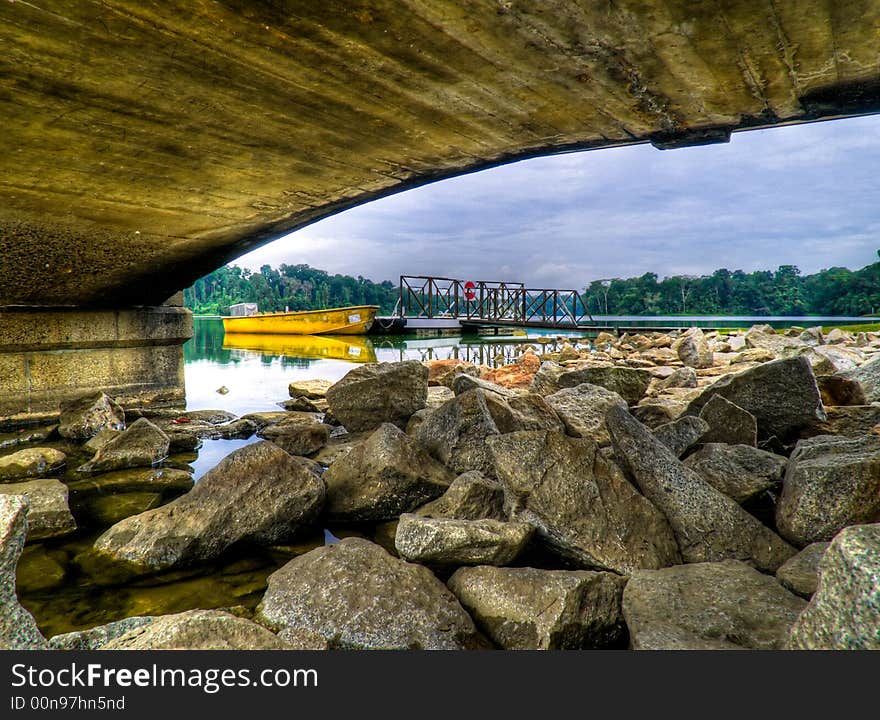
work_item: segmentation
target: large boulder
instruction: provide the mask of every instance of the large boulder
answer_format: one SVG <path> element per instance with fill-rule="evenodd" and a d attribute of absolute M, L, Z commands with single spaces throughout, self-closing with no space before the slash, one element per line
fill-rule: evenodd
<path fill-rule="evenodd" d="M 861 437 L 872 433 L 873 429 L 880 421 L 880 403 L 870 405 L 856 406 L 830 406 L 826 408 L 826 420 L 818 421 L 802 432 L 804 437 L 820 435 L 834 435 L 855 438 Z"/>
<path fill-rule="evenodd" d="M 796 555 L 784 563 L 776 572 L 776 579 L 792 592 L 808 599 L 816 592 L 818 585 L 820 562 L 830 544 L 829 542 L 817 542 L 809 545 Z"/>
<path fill-rule="evenodd" d="M 855 649 L 880 649 L 880 524 L 849 526 L 836 536 L 821 560 L 818 588 L 808 605 L 791 629 L 787 647 L 798 649 L 825 649 L 832 650 Z"/>
<path fill-rule="evenodd" d="M 780 486 L 787 463 L 786 458 L 746 445 L 730 445 L 719 443 L 708 443 L 684 460 L 684 465 L 700 474 L 708 483 L 729 497 L 741 504 L 765 491 Z"/>
<path fill-rule="evenodd" d="M 850 379 L 857 381 L 861 386 L 865 396 L 869 402 L 880 402 L 880 354 L 874 355 L 874 357 L 857 368 L 846 372 L 845 376 Z"/>
<path fill-rule="evenodd" d="M 46 641 L 40 632 L 32 615 L 19 604 L 16 594 L 16 567 L 24 545 L 27 533 L 27 516 L 28 501 L 26 497 L 19 495 L 0 495 L 0 650 L 19 650 L 42 649 L 46 647 Z"/>
<path fill-rule="evenodd" d="M 483 393 L 489 410 L 499 432 L 504 433 L 526 430 L 540 430 L 545 429 L 562 431 L 564 427 L 563 423 L 556 411 L 548 404 L 542 396 L 534 393 L 527 393 L 512 397 L 502 397 L 494 393 L 476 390 Z"/>
<path fill-rule="evenodd" d="M 500 648 L 514 650 L 568 650 L 616 647 L 627 637 L 621 609 L 621 599 L 626 579 L 613 573 L 583 571 L 543 570 L 526 567 L 520 568 L 475 567 L 458 569 L 448 581 L 448 585 L 485 634 Z"/>
<path fill-rule="evenodd" d="M 530 431 L 489 437 L 488 443 L 499 478 L 505 487 L 506 504 L 512 518 L 534 525 L 542 541 L 553 551 L 583 569 L 605 569 L 627 574 L 640 567 L 663 567 L 680 561 L 678 549 L 668 524 L 655 507 L 635 490 L 614 463 L 603 458 L 593 440 L 572 438 L 558 432 Z"/>
<path fill-rule="evenodd" d="M 412 439 L 394 425 L 387 423 L 380 426 L 366 441 L 355 446 L 346 454 L 335 461 L 322 476 L 327 488 L 326 514 L 331 521 L 346 522 L 380 521 L 393 519 L 443 494 L 454 479 L 454 473 L 430 456 Z"/>
<path fill-rule="evenodd" d="M 460 395 L 475 389 L 481 390 L 507 398 L 517 397 L 525 392 L 524 390 L 507 388 L 482 378 L 464 374 L 458 374 L 453 379 L 451 387 L 455 395 Z"/>
<path fill-rule="evenodd" d="M 428 384 L 432 387 L 441 386 L 452 389 L 454 378 L 459 374 L 468 376 L 479 377 L 479 369 L 472 363 L 456 358 L 431 360 L 424 363 L 428 369 Z"/>
<path fill-rule="evenodd" d="M 49 639 L 49 648 L 55 650 L 97 650 L 130 631 L 151 623 L 157 618 L 153 616 L 135 616 L 80 631 L 75 631 L 54 636 Z"/>
<path fill-rule="evenodd" d="M 147 467 L 158 464 L 168 456 L 170 441 L 169 436 L 146 418 L 140 418 L 128 427 L 125 431 L 102 446 L 96 453 L 92 460 L 79 467 L 78 471 L 84 473 L 98 473 L 136 467 Z"/>
<path fill-rule="evenodd" d="M 774 571 L 797 551 L 745 511 L 733 500 L 712 486 L 697 473 L 684 465 L 640 423 L 622 408 L 612 407 L 606 417 L 614 449 L 642 492 L 668 518 L 685 562 L 700 562 L 736 559 L 750 562 L 764 570 Z"/>
<path fill-rule="evenodd" d="M 673 344 L 673 349 L 677 351 L 678 357 L 685 366 L 699 369 L 712 367 L 714 363 L 714 355 L 702 330 L 695 327 L 688 330 Z"/>
<path fill-rule="evenodd" d="M 780 533 L 795 544 L 802 547 L 810 543 L 831 540 L 840 530 L 849 525 L 880 521 L 880 437 L 871 435 L 858 438 L 844 438 L 832 436 L 820 436 L 800 441 L 790 457 L 781 495 L 776 510 L 776 523 Z"/>
<path fill-rule="evenodd" d="M 289 645 L 269 630 L 256 623 L 221 610 L 207 610 L 197 609 L 174 614 L 154 617 L 151 622 L 141 624 L 110 640 L 100 647 L 101 650 L 279 650 L 292 649 Z"/>
<path fill-rule="evenodd" d="M 492 519 L 462 520 L 451 518 L 429 518 L 413 514 L 402 514 L 395 535 L 395 547 L 400 557 L 427 565 L 448 566 L 477 565 L 508 565 L 523 551 L 533 532 L 531 524 L 518 522 L 505 522 Z"/>
<path fill-rule="evenodd" d="M 260 431 L 259 436 L 274 443 L 290 454 L 300 456 L 310 455 L 317 452 L 326 445 L 329 440 L 331 431 L 328 425 L 318 422 L 304 422 L 300 421 L 289 423 L 280 422 L 269 426 Z"/>
<path fill-rule="evenodd" d="M 610 366 L 594 366 L 558 371 L 552 364 L 544 363 L 535 378 L 532 387 L 535 392 L 546 395 L 565 388 L 572 388 L 585 383 L 599 386 L 616 393 L 629 405 L 634 405 L 646 395 L 652 376 L 647 370 L 626 367 Z"/>
<path fill-rule="evenodd" d="M 720 395 L 753 415 L 757 422 L 758 437 L 762 439 L 774 436 L 784 443 L 796 437 L 799 430 L 825 418 L 817 384 L 808 360 L 802 357 L 769 362 L 739 373 L 725 375 L 708 387 L 687 406 L 686 414 L 697 415 L 714 395 Z"/>
<path fill-rule="evenodd" d="M 343 378 L 328 389 L 326 395 L 331 414 L 350 431 L 356 432 L 375 429 L 384 423 L 391 423 L 403 428 L 411 415 L 426 406 L 428 381 L 428 369 L 418 360 L 390 363 L 372 363 L 358 366 L 346 374 Z"/>
<path fill-rule="evenodd" d="M 504 493 L 502 485 L 495 479 L 486 477 L 478 471 L 469 471 L 458 476 L 440 498 L 419 507 L 414 513 L 420 516 L 434 518 L 451 518 L 463 520 L 473 520 L 484 519 L 505 520 L 507 516 L 504 510 Z"/>
<path fill-rule="evenodd" d="M 540 359 L 533 352 L 526 352 L 517 358 L 515 362 L 483 373 L 482 377 L 505 388 L 518 389 L 526 389 L 530 387 L 541 363 Z"/>
<path fill-rule="evenodd" d="M 289 383 L 289 397 L 296 398 L 302 397 L 311 400 L 322 399 L 326 397 L 327 392 L 334 383 L 323 379 L 310 379 L 306 380 L 299 380 Z"/>
<path fill-rule="evenodd" d="M 787 351 L 799 350 L 806 347 L 806 343 L 797 337 L 791 337 L 778 333 L 771 327 L 767 325 L 759 325 L 751 328 L 745 335 L 746 347 L 754 349 L 760 349 L 768 351 L 775 355 L 779 355 Z"/>
<path fill-rule="evenodd" d="M 61 436 L 73 440 L 82 441 L 87 440 L 103 429 L 110 429 L 121 430 L 125 428 L 125 414 L 121 406 L 111 398 L 102 392 L 98 392 L 85 395 L 75 399 L 61 402 L 58 431 Z"/>
<path fill-rule="evenodd" d="M 51 448 L 28 448 L 0 457 L 0 483 L 18 482 L 25 479 L 39 477 L 56 472 L 66 464 L 66 455 L 61 451 Z"/>
<path fill-rule="evenodd" d="M 806 604 L 804 600 L 786 590 L 773 577 L 761 573 L 744 563 L 734 560 L 720 562 L 696 563 L 656 570 L 639 570 L 632 575 L 623 593 L 623 611 L 629 631 L 631 647 L 637 650 L 775 649 Z"/>
<path fill-rule="evenodd" d="M 247 542 L 271 545 L 284 542 L 310 526 L 317 518 L 325 499 L 325 487 L 321 479 L 305 468 L 293 457 L 267 440 L 238 449 L 203 476 L 191 491 L 166 505 L 126 519 L 113 526 L 96 540 L 95 549 L 99 554 L 124 563 L 133 572 L 154 572 L 216 557 L 233 544 Z"/>
<path fill-rule="evenodd" d="M 477 388 L 458 395 L 430 414 L 420 425 L 416 434 L 417 440 L 431 455 L 456 473 L 477 470 L 492 477 L 495 473 L 486 440 L 489 436 L 498 435 L 499 431 L 486 400 L 486 395 Z"/>
<path fill-rule="evenodd" d="M 452 593 L 427 568 L 395 558 L 377 545 L 361 538 L 347 538 L 338 543 L 318 548 L 292 560 L 268 577 L 268 588 L 257 610 L 257 620 L 276 629 L 291 628 L 316 632 L 324 636 L 333 648 L 348 649 L 470 649 L 484 646 L 471 619 Z"/>
<path fill-rule="evenodd" d="M 562 389 L 545 397 L 547 404 L 553 408 L 564 424 L 565 431 L 569 436 L 590 438 L 600 445 L 608 445 L 611 441 L 604 423 L 605 413 L 610 406 L 616 404 L 626 408 L 626 403 L 620 395 L 597 385 L 585 383 L 573 387 Z"/>
<path fill-rule="evenodd" d="M 39 479 L 18 483 L 0 484 L 0 494 L 23 495 L 28 498 L 29 504 L 27 515 L 29 541 L 40 540 L 67 535 L 76 530 L 77 525 L 68 505 L 68 487 L 63 483 L 54 479 Z"/>
<path fill-rule="evenodd" d="M 693 416 L 683 416 L 671 422 L 657 426 L 651 431 L 653 435 L 671 450 L 677 457 L 681 457 L 697 443 L 703 441 L 703 437 L 709 428 L 708 423 L 701 418 Z"/>
<path fill-rule="evenodd" d="M 705 443 L 724 443 L 757 446 L 757 421 L 754 415 L 719 394 L 713 394 L 700 410 L 699 417 L 705 421 L 709 427 L 701 440 Z"/>

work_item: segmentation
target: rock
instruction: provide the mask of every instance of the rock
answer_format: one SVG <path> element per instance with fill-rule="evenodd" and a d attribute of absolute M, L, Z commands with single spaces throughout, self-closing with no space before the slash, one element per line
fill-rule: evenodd
<path fill-rule="evenodd" d="M 617 393 L 598 386 L 585 383 L 574 387 L 562 389 L 545 397 L 546 402 L 557 414 L 564 424 L 565 432 L 572 437 L 585 437 L 593 439 L 598 445 L 608 445 L 611 441 L 604 423 L 604 414 L 610 406 L 616 404 L 626 408 L 626 402 Z"/>
<path fill-rule="evenodd" d="M 326 514 L 331 521 L 344 522 L 380 521 L 393 519 L 443 494 L 454 479 L 453 473 L 426 453 L 415 441 L 393 425 L 385 423 L 365 441 L 334 462 L 323 476 L 327 487 Z"/>
<path fill-rule="evenodd" d="M 0 483 L 7 483 L 20 481 L 24 479 L 38 477 L 54 473 L 62 468 L 67 460 L 64 452 L 51 448 L 28 448 L 0 457 Z"/>
<path fill-rule="evenodd" d="M 513 397 L 501 397 L 494 393 L 475 390 L 483 393 L 490 413 L 500 434 L 522 430 L 532 430 L 549 429 L 562 431 L 564 427 L 562 421 L 556 412 L 545 400 L 542 396 L 534 393 L 529 393 Z"/>
<path fill-rule="evenodd" d="M 825 337 L 826 344 L 834 344 L 848 342 L 852 342 L 854 338 L 852 334 L 839 328 L 833 328 Z"/>
<path fill-rule="evenodd" d="M 824 346 L 811 349 L 807 354 L 815 375 L 830 375 L 855 370 L 864 362 L 863 354 L 854 348 L 849 348 L 834 346 Z"/>
<path fill-rule="evenodd" d="M 679 358 L 684 365 L 694 368 L 705 368 L 712 367 L 714 363 L 714 357 L 702 330 L 698 328 L 690 328 L 680 339 L 675 342 L 673 347 L 677 352 Z"/>
<path fill-rule="evenodd" d="M 559 378 L 566 369 L 561 365 L 552 361 L 543 361 L 540 366 L 534 377 L 530 388 L 532 392 L 545 396 L 553 393 L 560 389 L 558 382 Z"/>
<path fill-rule="evenodd" d="M 169 441 L 178 444 L 185 444 L 191 441 L 185 438 L 180 438 L 179 434 L 185 433 L 194 437 L 199 440 L 234 439 L 246 439 L 253 436 L 258 426 L 250 420 L 245 418 L 240 418 L 227 423 L 217 424 L 194 422 L 183 425 L 165 425 L 164 431 L 169 436 Z"/>
<path fill-rule="evenodd" d="M 150 622 L 134 627 L 123 634 L 110 640 L 99 649 L 103 650 L 281 650 L 290 649 L 289 645 L 270 631 L 254 622 L 220 610 L 206 610 L 196 609 L 170 615 L 157 616 Z"/>
<path fill-rule="evenodd" d="M 816 377 L 823 405 L 827 406 L 856 406 L 869 404 L 860 383 L 855 380 L 839 375 L 824 375 Z"/>
<path fill-rule="evenodd" d="M 132 630 L 148 625 L 158 618 L 154 616 L 134 616 L 95 627 L 82 631 L 71 632 L 54 636 L 49 639 L 49 648 L 55 650 L 97 650 Z"/>
<path fill-rule="evenodd" d="M 781 483 L 787 464 L 786 458 L 746 445 L 730 445 L 719 443 L 708 443 L 684 460 L 684 465 L 700 474 L 705 481 L 729 497 L 741 504 L 765 491 L 778 487 Z"/>
<path fill-rule="evenodd" d="M 285 643 L 290 649 L 303 650 L 324 651 L 330 649 L 330 645 L 325 637 L 315 632 L 288 627 L 283 629 L 278 633 L 277 637 Z"/>
<path fill-rule="evenodd" d="M 604 331 L 600 331 L 597 335 L 594 341 L 594 346 L 598 348 L 598 347 L 610 345 L 614 344 L 617 340 L 617 338 L 614 334 Z"/>
<path fill-rule="evenodd" d="M 532 353 L 524 353 L 512 364 L 503 366 L 491 371 L 482 377 L 487 380 L 506 388 L 528 389 L 531 385 L 541 363 L 540 359 Z"/>
<path fill-rule="evenodd" d="M 304 456 L 315 453 L 325 446 L 329 440 L 330 434 L 330 426 L 317 422 L 308 424 L 278 424 L 267 427 L 262 431 L 262 437 L 276 444 L 291 455 Z"/>
<path fill-rule="evenodd" d="M 423 423 L 436 408 L 427 407 L 418 411 L 411 416 L 406 425 L 405 431 L 408 436 L 415 438 L 418 437 L 419 429 Z"/>
<path fill-rule="evenodd" d="M 27 533 L 27 518 L 28 498 L 18 495 L 0 495 L 0 650 L 19 650 L 44 649 L 47 645 L 45 639 L 40 632 L 32 615 L 19 604 L 15 591 L 16 583 L 16 567 L 24 545 Z"/>
<path fill-rule="evenodd" d="M 72 400 L 64 401 L 60 404 L 60 414 L 58 431 L 61 436 L 73 440 L 83 441 L 95 436 L 103 429 L 125 430 L 125 414 L 121 406 L 102 392 L 88 394 Z"/>
<path fill-rule="evenodd" d="M 685 408 L 683 404 L 669 398 L 645 398 L 638 406 L 629 409 L 633 416 L 647 427 L 655 429 L 661 425 L 669 423 L 680 417 Z"/>
<path fill-rule="evenodd" d="M 417 432 L 416 438 L 429 454 L 458 474 L 471 470 L 478 470 L 489 476 L 495 476 L 491 458 L 486 441 L 487 437 L 499 434 L 499 430 L 488 407 L 485 394 L 479 390 L 473 389 L 458 395 L 431 413 L 422 423 Z"/>
<path fill-rule="evenodd" d="M 730 365 L 741 364 L 749 364 L 764 363 L 772 361 L 776 359 L 776 354 L 766 349 L 750 349 L 742 351 L 730 360 Z"/>
<path fill-rule="evenodd" d="M 554 383 L 551 379 L 553 368 L 548 368 L 545 376 L 539 379 L 536 375 L 536 385 L 533 385 L 533 390 L 542 394 L 552 393 L 564 388 L 572 388 L 585 383 L 599 386 L 616 393 L 622 397 L 627 404 L 634 405 L 643 397 L 647 391 L 651 378 L 651 374 L 648 370 L 614 366 L 616 367 L 588 367 L 571 370 L 565 370 L 558 375 Z"/>
<path fill-rule="evenodd" d="M 300 380 L 289 383 L 289 394 L 291 398 L 304 397 L 310 400 L 325 398 L 328 390 L 334 384 L 330 381 L 321 379 L 311 379 L 307 380 Z"/>
<path fill-rule="evenodd" d="M 106 445 L 109 441 L 114 439 L 122 434 L 125 431 L 111 428 L 103 428 L 95 435 L 83 444 L 82 448 L 94 454 Z"/>
<path fill-rule="evenodd" d="M 452 388 L 456 396 L 461 395 L 471 390 L 475 389 L 493 393 L 504 398 L 512 398 L 520 395 L 523 391 L 510 389 L 486 380 L 468 375 L 456 375 L 453 380 Z"/>
<path fill-rule="evenodd" d="M 493 519 L 463 520 L 451 518 L 430 518 L 412 514 L 402 514 L 395 535 L 395 547 L 401 557 L 411 561 L 429 565 L 448 566 L 477 565 L 508 565 L 522 552 L 532 535 L 534 529 L 528 523 L 498 521 Z"/>
<path fill-rule="evenodd" d="M 845 376 L 850 379 L 857 381 L 861 386 L 865 396 L 869 402 L 880 402 L 880 354 L 876 354 L 873 358 L 857 368 L 846 373 Z"/>
<path fill-rule="evenodd" d="M 623 593 L 623 611 L 630 634 L 631 647 L 636 650 L 731 649 L 776 650 L 781 639 L 805 606 L 805 601 L 784 589 L 775 579 L 735 559 L 719 562 L 703 562 L 655 570 L 639 570 L 632 575 Z"/>
<path fill-rule="evenodd" d="M 664 379 L 659 380 L 654 386 L 659 390 L 670 388 L 693 388 L 697 387 L 697 375 L 692 367 L 684 367 L 676 369 Z"/>
<path fill-rule="evenodd" d="M 705 443 L 724 443 L 757 446 L 757 421 L 754 415 L 719 394 L 711 396 L 700 411 L 699 417 L 708 423 L 708 429 L 701 440 Z"/>
<path fill-rule="evenodd" d="M 216 392 L 219 394 L 224 395 L 229 393 L 229 389 L 224 385 L 216 389 L 215 393 Z"/>
<path fill-rule="evenodd" d="M 805 346 L 800 339 L 777 333 L 774 329 L 769 326 L 754 326 L 746 333 L 745 338 L 747 347 L 754 349 L 766 350 L 775 356 L 780 354 L 789 349 L 799 349 Z"/>
<path fill-rule="evenodd" d="M 511 518 L 534 525 L 542 541 L 559 555 L 583 568 L 605 569 L 627 574 L 639 567 L 661 567 L 679 562 L 680 556 L 669 526 L 654 506 L 634 489 L 614 464 L 602 457 L 593 440 L 572 438 L 552 431 L 530 431 L 489 437 L 488 442 L 500 480 L 504 486 L 507 509 Z"/>
<path fill-rule="evenodd" d="M 192 490 L 169 504 L 126 519 L 112 527 L 96 540 L 95 548 L 98 553 L 128 564 L 133 572 L 157 572 L 169 568 L 216 557 L 233 544 L 249 542 L 271 545 L 283 542 L 309 526 L 318 516 L 325 498 L 324 483 L 276 445 L 264 441 L 245 446 L 233 452 L 202 477 Z"/>
<path fill-rule="evenodd" d="M 0 485 L 0 494 L 19 495 L 27 496 L 29 503 L 27 514 L 28 532 L 28 541 L 40 540 L 67 535 L 76 530 L 76 523 L 68 505 L 68 487 L 56 479 L 38 479 L 24 482 Z"/>
<path fill-rule="evenodd" d="M 414 360 L 394 363 L 372 363 L 359 366 L 349 372 L 328 390 L 326 396 L 332 415 L 351 432 L 372 430 L 387 422 L 403 428 L 411 415 L 426 406 L 428 370 L 420 362 Z"/>
<path fill-rule="evenodd" d="M 698 442 L 702 442 L 702 438 L 711 427 L 703 418 L 691 416 L 685 416 L 656 427 L 651 431 L 653 435 L 672 451 L 675 456 L 680 458 Z"/>
<path fill-rule="evenodd" d="M 857 650 L 880 649 L 880 528 L 880 524 L 849 526 L 836 536 L 821 559 L 818 587 L 809 604 L 790 630 L 787 646 L 794 649 Z"/>
<path fill-rule="evenodd" d="M 317 452 L 312 459 L 323 466 L 330 466 L 341 457 L 345 455 L 358 445 L 363 442 L 372 434 L 368 432 L 358 433 L 343 433 L 335 436 L 331 430 L 331 436 L 326 446 Z"/>
<path fill-rule="evenodd" d="M 871 434 L 873 429 L 880 421 L 880 403 L 862 406 L 830 406 L 826 408 L 826 419 L 820 422 L 818 421 L 802 431 L 802 436 L 833 435 L 856 438 Z"/>
<path fill-rule="evenodd" d="M 764 570 L 774 571 L 796 551 L 742 508 L 733 500 L 716 489 L 694 471 L 684 465 L 640 423 L 622 408 L 612 407 L 605 418 L 616 454 L 620 458 L 642 492 L 668 519 L 685 562 L 699 562 L 738 559 L 747 561 Z"/>
<path fill-rule="evenodd" d="M 62 549 L 57 549 L 42 543 L 26 545 L 19 559 L 15 578 L 17 590 L 21 594 L 32 594 L 41 593 L 61 587 L 64 583 L 67 575 L 68 554 Z"/>
<path fill-rule="evenodd" d="M 774 436 L 784 443 L 795 437 L 800 429 L 826 417 L 821 401 L 816 381 L 808 361 L 801 357 L 770 362 L 735 374 L 723 376 L 703 391 L 700 396 L 690 402 L 685 414 L 698 415 L 713 396 L 720 395 L 753 415 L 756 419 L 759 440 Z"/>
<path fill-rule="evenodd" d="M 476 567 L 459 569 L 450 578 L 448 585 L 485 634 L 500 648 L 512 650 L 569 650 L 617 647 L 625 640 L 626 631 L 621 610 L 621 599 L 626 579 L 613 573 L 604 572 L 548 570 L 521 568 Z"/>
<path fill-rule="evenodd" d="M 450 591 L 425 567 L 394 558 L 379 546 L 359 538 L 347 538 L 338 543 L 318 548 L 292 560 L 268 577 L 268 588 L 257 610 L 257 619 L 273 628 L 308 630 L 322 634 L 334 649 L 469 649 L 483 646 L 473 622 Z"/>
<path fill-rule="evenodd" d="M 428 370 L 428 386 L 444 386 L 452 390 L 453 380 L 457 374 L 461 374 L 474 377 L 478 377 L 479 371 L 473 363 L 454 358 L 439 360 L 431 360 L 424 363 Z"/>
<path fill-rule="evenodd" d="M 413 415 L 426 410 L 435 409 L 455 397 L 455 393 L 450 388 L 443 386 L 432 387 L 430 385 L 427 392 L 426 404 L 426 408 L 418 411 Z"/>
<path fill-rule="evenodd" d="M 168 456 L 170 441 L 165 433 L 145 418 L 139 418 L 121 434 L 108 442 L 97 452 L 91 461 L 79 467 L 78 471 L 84 473 L 97 473 L 136 467 L 148 467 L 159 463 Z"/>
<path fill-rule="evenodd" d="M 830 436 L 820 436 L 800 441 L 790 457 L 781 495 L 776 508 L 776 523 L 780 533 L 793 543 L 801 547 L 811 543 L 830 540 L 847 525 L 880 521 L 880 438 L 872 435 L 859 438 L 845 438 Z"/>
<path fill-rule="evenodd" d="M 435 518 L 451 518 L 463 520 L 474 520 L 483 519 L 506 520 L 507 516 L 503 509 L 504 501 L 503 487 L 497 480 L 488 478 L 478 471 L 469 471 L 458 476 L 441 497 L 418 508 L 414 514 L 424 517 Z"/>
<path fill-rule="evenodd" d="M 283 410 L 293 412 L 301 412 L 318 413 L 323 412 L 329 408 L 329 406 L 326 400 L 320 400 L 314 401 L 305 397 L 295 397 L 295 398 L 277 403 Z"/>
<path fill-rule="evenodd" d="M 246 421 L 255 427 L 256 432 L 262 436 L 262 432 L 272 426 L 277 425 L 297 425 L 318 423 L 322 421 L 321 414 L 308 412 L 290 411 L 267 411 L 259 412 L 249 413 L 241 417 L 239 421 Z"/>
<path fill-rule="evenodd" d="M 817 346 L 825 343 L 821 327 L 817 326 L 803 330 L 798 337 L 800 341 L 809 346 Z"/>
<path fill-rule="evenodd" d="M 23 428 L 10 432 L 0 433 L 0 451 L 6 450 L 12 448 L 25 444 L 44 442 L 54 435 L 57 430 L 57 425 L 45 426 L 27 428 Z"/>
<path fill-rule="evenodd" d="M 831 543 L 827 542 L 817 542 L 809 545 L 796 555 L 784 563 L 776 572 L 776 577 L 782 585 L 792 592 L 808 599 L 816 592 L 818 585 L 820 561 Z"/>

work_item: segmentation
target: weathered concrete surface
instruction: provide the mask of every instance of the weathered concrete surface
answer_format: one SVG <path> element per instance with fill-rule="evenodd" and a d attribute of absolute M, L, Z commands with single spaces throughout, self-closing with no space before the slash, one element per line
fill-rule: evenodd
<path fill-rule="evenodd" d="M 358 2 L 192 3 L 175 0 L 159 4 L 109 0 L 101 3 L 57 2 L 48 13 L 38 3 L 0 2 L 0 95 L 2 179 L 0 186 L 0 306 L 69 304 L 111 307 L 159 303 L 206 272 L 274 237 L 350 206 L 429 181 L 527 156 L 647 141 L 665 147 L 725 140 L 733 129 L 877 111 L 880 58 L 876 52 L 880 6 L 859 0 L 779 2 L 694 3 L 688 0 L 600 3 L 529 0 L 500 3 L 463 3 L 458 0 L 362 0 Z"/>

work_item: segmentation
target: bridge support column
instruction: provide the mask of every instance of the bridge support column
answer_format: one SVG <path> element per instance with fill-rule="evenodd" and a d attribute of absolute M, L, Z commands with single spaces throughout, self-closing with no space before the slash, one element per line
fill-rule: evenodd
<path fill-rule="evenodd" d="M 0 308 L 0 427 L 12 427 L 47 418 L 57 413 L 60 401 L 81 395 L 91 390 L 103 390 L 126 407 L 149 405 L 182 405 L 185 401 L 183 362 L 183 343 L 193 335 L 192 314 L 184 307 L 165 305 L 114 310 L 91 310 L 60 308 Z"/>

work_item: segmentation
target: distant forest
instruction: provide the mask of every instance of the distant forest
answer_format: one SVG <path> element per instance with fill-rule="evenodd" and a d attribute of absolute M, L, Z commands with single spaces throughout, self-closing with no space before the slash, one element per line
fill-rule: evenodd
<path fill-rule="evenodd" d="M 648 273 L 636 278 L 592 281 L 582 294 L 591 313 L 619 315 L 706 314 L 735 315 L 868 315 L 880 312 L 880 261 L 856 271 L 835 267 L 805 277 L 794 265 L 784 265 L 773 271 L 717 270 L 709 276 L 673 276 L 660 280 L 656 274 Z M 200 279 L 185 292 L 185 304 L 196 314 L 228 314 L 230 304 L 255 301 L 261 311 L 300 310 L 371 304 L 380 306 L 382 314 L 391 314 L 398 297 L 398 287 L 389 281 L 377 283 L 359 276 L 332 275 L 304 264 L 282 265 L 277 269 L 265 265 L 255 272 L 235 266 L 225 266 Z"/>

